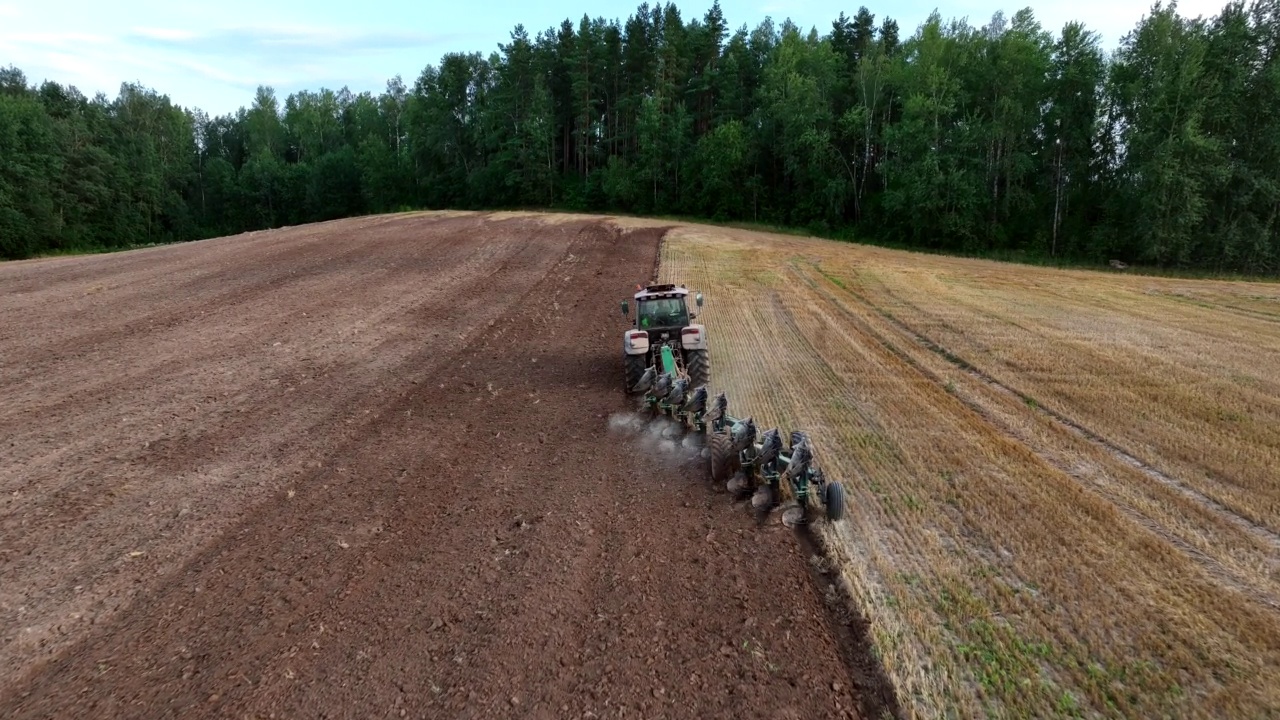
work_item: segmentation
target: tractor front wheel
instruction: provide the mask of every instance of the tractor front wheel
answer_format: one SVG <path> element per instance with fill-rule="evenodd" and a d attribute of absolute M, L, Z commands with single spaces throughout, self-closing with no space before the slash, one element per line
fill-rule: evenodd
<path fill-rule="evenodd" d="M 710 375 L 710 364 L 707 350 L 686 350 L 685 355 L 685 363 L 689 376 L 691 389 L 699 387 L 709 387 Z"/>
<path fill-rule="evenodd" d="M 642 354 L 640 355 L 628 355 L 624 354 L 624 372 L 625 392 L 628 394 L 633 394 L 635 386 L 638 384 L 647 368 L 647 356 Z"/>

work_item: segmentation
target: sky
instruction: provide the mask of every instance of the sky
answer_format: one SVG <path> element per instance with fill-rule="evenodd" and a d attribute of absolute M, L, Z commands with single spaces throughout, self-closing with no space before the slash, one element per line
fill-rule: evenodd
<path fill-rule="evenodd" d="M 114 99 L 122 82 L 135 82 L 167 95 L 178 105 L 220 115 L 250 104 L 257 85 L 270 85 L 281 99 L 298 89 L 342 88 L 379 93 L 397 73 L 410 87 L 423 68 L 453 51 L 489 53 L 508 41 L 515 24 L 523 24 L 531 37 L 569 17 L 576 23 L 585 14 L 623 20 L 634 12 L 641 0 L 452 0 L 365 0 L 361 2 L 330 0 L 221 0 L 216 3 L 178 3 L 171 0 L 118 0 L 112 3 L 82 0 L 0 0 L 0 67 L 16 65 L 33 85 L 48 80 L 75 87 L 90 97 L 101 91 Z M 1008 16 L 1029 5 L 1043 26 L 1056 34 L 1066 22 L 1076 19 L 1100 34 L 1104 50 L 1111 50 L 1150 8 L 1149 0 L 1037 0 L 1006 5 L 996 0 L 955 0 L 946 5 L 920 0 L 866 3 L 879 23 L 887 14 L 897 20 L 904 40 L 936 8 L 944 19 L 967 17 L 974 26 L 984 25 L 998 9 Z M 753 28 L 768 15 L 778 23 L 788 17 L 803 29 L 826 34 L 841 10 L 851 17 L 859 6 L 832 0 L 722 0 L 721 7 L 731 31 L 745 24 Z M 1184 16 L 1216 15 L 1226 0 L 1182 0 L 1177 7 Z M 676 3 L 685 19 L 703 16 L 713 0 L 686 0 Z"/>

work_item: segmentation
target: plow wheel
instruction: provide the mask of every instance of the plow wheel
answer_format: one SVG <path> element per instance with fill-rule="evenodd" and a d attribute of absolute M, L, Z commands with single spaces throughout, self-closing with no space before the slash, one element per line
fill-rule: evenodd
<path fill-rule="evenodd" d="M 726 432 L 714 432 L 709 435 L 707 444 L 710 456 L 710 471 L 712 484 L 718 489 L 723 487 L 725 482 L 733 473 L 736 469 L 737 461 L 736 453 L 733 452 L 731 436 Z"/>
<path fill-rule="evenodd" d="M 710 365 L 707 350 L 690 350 L 685 352 L 685 362 L 690 382 L 690 388 L 696 388 L 702 386 L 709 386 L 710 374 Z"/>
<path fill-rule="evenodd" d="M 843 518 L 845 509 L 845 501 L 843 487 L 839 481 L 833 481 L 826 485 L 823 498 L 826 511 L 827 519 L 832 522 L 838 521 Z"/>
<path fill-rule="evenodd" d="M 634 387 L 640 380 L 647 368 L 647 357 L 644 355 L 624 355 L 624 371 L 625 393 L 632 394 Z"/>

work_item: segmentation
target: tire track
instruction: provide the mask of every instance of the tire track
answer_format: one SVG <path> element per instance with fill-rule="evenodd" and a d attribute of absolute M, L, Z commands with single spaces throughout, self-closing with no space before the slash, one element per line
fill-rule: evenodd
<path fill-rule="evenodd" d="M 1067 419 L 1041 405 L 1030 405 L 1027 397 L 1008 387 L 940 346 L 852 291 L 844 291 L 870 310 L 883 317 L 903 333 L 993 391 L 1003 393 L 1029 407 L 1039 410 L 1061 428 L 1092 444 L 1112 457 L 1140 471 L 1150 469 L 1155 473 L 1143 472 L 1150 478 L 1175 491 L 1184 486 L 1163 481 L 1164 476 L 1121 451 L 1116 451 Z M 1280 595 L 1251 581 L 1171 532 L 1096 481 L 1089 480 L 1088 485 L 1111 503 L 1127 517 L 1187 555 L 1216 580 L 1267 607 L 1280 610 Z M 818 279 L 796 267 L 796 276 L 844 314 L 856 326 L 923 376 L 940 386 L 945 384 L 944 379 L 912 358 L 888 339 L 842 308 L 832 294 L 821 287 Z M 1028 449 L 1048 465 L 1079 481 L 1080 473 L 1038 447 L 1037 443 L 1000 419 L 981 404 L 952 393 L 954 397 L 989 424 Z M 1201 502 L 1202 506 L 1258 540 L 1276 545 L 1274 536 L 1224 508 L 1217 508 Z M 1185 497 L 1198 501 L 1203 497 L 1191 490 Z M 1243 526 L 1231 518 L 1248 524 Z M 1261 532 L 1249 532 L 1253 527 Z"/>
<path fill-rule="evenodd" d="M 1210 506 L 1235 515 L 1277 536 L 1271 479 L 1257 469 L 1267 467 L 1267 461 L 1241 465 L 1217 448 L 1192 458 L 1177 445 L 1152 439 L 1166 456 L 1157 451 L 1153 461 L 1145 461 L 1125 444 L 1142 443 L 1142 437 L 1123 425 L 1127 418 L 1107 418 L 1104 411 L 1090 424 L 1048 406 L 1058 421 L 1070 423 L 1089 437 L 1127 456 L 1131 467 L 1160 474 L 1164 482 L 1172 482 L 1208 501 Z M 1198 404 L 1201 412 L 1217 407 L 1210 396 L 1176 390 L 1176 385 L 1214 382 L 1221 371 L 1203 367 L 1194 353 L 1164 354 L 1165 343 L 1194 347 L 1198 344 L 1185 336 L 1192 332 L 1247 354 L 1256 349 L 1238 331 L 1222 330 L 1200 309 L 1192 316 L 1168 315 L 1176 303 L 1164 305 L 1157 301 L 1125 305 L 1125 311 L 1165 337 L 1156 345 L 1162 353 L 1145 357 L 1149 363 L 1159 363 L 1160 370 L 1126 362 L 1096 351 L 1096 342 L 1065 340 L 1043 332 L 1026 331 L 1037 341 L 1067 345 L 1061 350 L 1089 353 L 1090 366 L 1105 376 L 1109 372 L 1118 374 L 1109 383 L 1116 404 L 1145 402 L 1146 411 L 1159 411 L 1162 405 L 1151 406 L 1152 397 L 1139 390 L 1130 390 L 1128 384 L 1143 385 L 1158 376 L 1173 384 L 1159 403 L 1175 403 L 1182 400 Z M 994 350 L 948 323 L 937 310 L 924 314 L 945 331 L 965 339 L 979 356 L 988 353 L 1001 358 L 1017 374 L 1029 370 L 1010 357 L 1011 346 L 997 340 L 998 349 Z M 890 301 L 874 308 L 892 322 L 900 322 L 925 343 L 943 345 L 895 315 L 891 306 L 900 304 L 906 312 L 926 312 L 882 283 L 877 290 L 885 294 Z M 1104 313 L 1114 311 L 1114 299 L 1096 296 L 1077 297 L 1064 290 L 1047 294 L 1061 301 L 1066 308 L 1085 308 Z M 988 309 L 994 299 L 978 296 L 958 297 L 953 298 L 965 308 L 964 313 L 1002 320 Z M 1271 447 L 1280 438 L 1274 433 L 1250 436 L 1259 449 Z M 1036 372 L 1061 367 L 1055 358 L 1039 355 Z M 1178 429 L 1194 438 L 1197 427 L 1186 424 L 1185 410 L 1173 416 L 1184 423 Z M 1037 401 L 1016 387 L 1016 383 L 1002 383 L 1029 404 Z M 1110 436 L 1094 430 L 1092 426 L 1111 423 L 1114 428 Z M 1264 392 L 1259 391 L 1253 401 L 1268 402 Z M 1268 337 L 1264 329 L 1254 329 L 1255 337 Z M 1247 450 L 1247 443 L 1233 445 L 1237 451 Z M 1154 434 L 1160 425 L 1146 424 Z M 1250 402 L 1247 397 L 1236 397 L 1236 402 Z M 1122 290 L 1116 293 L 1120 297 L 1133 294 Z M 1217 434 L 1218 439 L 1227 440 L 1230 435 Z M 953 362 L 955 353 L 944 347 Z M 962 359 L 963 367 L 973 366 Z M 998 380 L 994 373 L 983 373 Z M 1177 371 L 1178 381 L 1170 378 Z"/>
<path fill-rule="evenodd" d="M 859 302 L 883 317 L 907 335 L 935 354 L 994 388 L 1014 396 L 1028 406 L 1103 449 L 1122 462 L 1141 471 L 1152 479 L 1201 504 L 1247 533 L 1270 546 L 1273 550 L 1280 551 L 1280 535 L 1267 527 L 1235 512 L 1225 505 L 1143 461 L 1118 444 L 1068 416 L 1011 387 L 980 368 L 965 360 L 918 331 L 886 310 L 874 304 L 866 298 L 851 291 L 845 291 Z"/>

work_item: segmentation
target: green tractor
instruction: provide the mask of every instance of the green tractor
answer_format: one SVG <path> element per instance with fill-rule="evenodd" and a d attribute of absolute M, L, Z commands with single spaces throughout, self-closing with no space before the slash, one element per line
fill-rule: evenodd
<path fill-rule="evenodd" d="M 691 323 L 698 315 L 687 307 L 688 290 L 682 285 L 661 284 L 645 286 L 634 295 L 637 313 L 631 319 L 627 300 L 621 303 L 623 315 L 634 322 L 624 335 L 623 352 L 625 388 L 629 394 L 643 395 L 644 404 L 652 412 L 674 421 L 675 425 L 705 438 L 711 482 L 737 495 L 752 494 L 752 505 L 763 512 L 778 507 L 789 494 L 795 505 L 783 512 L 783 522 L 791 526 L 808 522 L 810 500 L 824 508 L 827 521 L 840 521 L 845 515 L 845 491 L 840 481 L 828 480 L 818 466 L 809 437 L 804 431 L 792 431 L 787 448 L 779 428 L 768 430 L 759 439 L 753 418 L 735 418 L 728 413 L 728 401 L 723 391 L 711 398 L 707 334 L 704 326 Z M 704 304 L 701 293 L 695 293 L 695 305 L 700 308 Z"/>
<path fill-rule="evenodd" d="M 624 380 L 627 393 L 636 394 L 649 389 L 641 386 L 646 375 L 671 373 L 673 379 L 684 379 L 690 391 L 708 386 L 710 381 L 710 363 L 708 353 L 708 339 L 705 326 L 691 322 L 697 317 L 697 311 L 689 309 L 687 302 L 689 291 L 684 285 L 654 284 L 640 289 L 634 296 L 637 314 L 631 319 L 627 300 L 621 302 L 622 314 L 633 321 L 633 328 L 624 333 L 623 346 Z M 695 304 L 700 308 L 703 304 L 702 293 L 696 293 Z M 673 365 L 664 365 L 664 358 Z"/>

